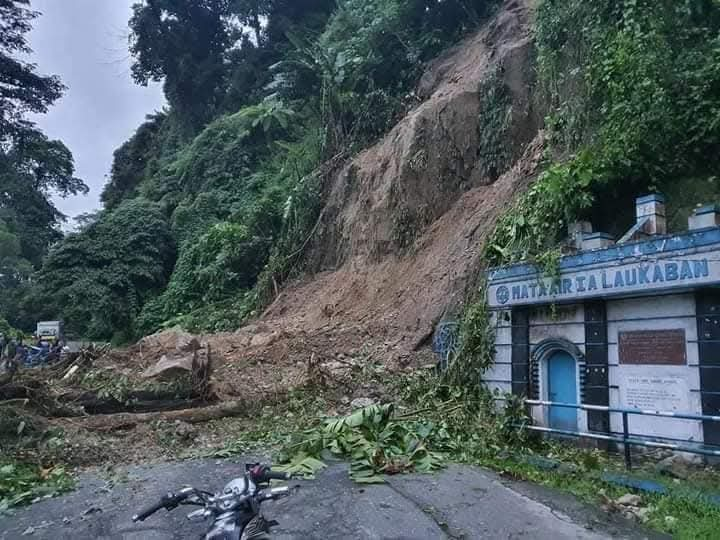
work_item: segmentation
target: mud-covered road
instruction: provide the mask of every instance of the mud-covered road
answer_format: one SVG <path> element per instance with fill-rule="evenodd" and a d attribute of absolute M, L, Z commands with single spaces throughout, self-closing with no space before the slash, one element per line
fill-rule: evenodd
<path fill-rule="evenodd" d="M 502 539 L 517 538 L 558 540 L 567 539 L 648 538 L 646 533 L 599 510 L 585 506 L 567 496 L 526 484 L 506 482 L 494 474 L 477 468 L 453 466 L 435 475 L 407 475 L 391 477 L 386 485 L 360 486 L 351 483 L 344 464 L 334 464 L 313 480 L 292 482 L 300 487 L 294 497 L 264 505 L 265 515 L 281 524 L 272 530 L 277 539 L 408 539 L 483 538 Z M 204 530 L 204 523 L 189 523 L 182 508 L 170 514 L 162 510 L 143 524 L 132 524 L 131 516 L 135 510 L 157 499 L 161 494 L 187 484 L 210 490 L 222 487 L 223 482 L 242 470 L 242 462 L 202 460 L 118 469 L 110 475 L 84 474 L 77 490 L 62 497 L 41 501 L 10 516 L 0 516 L 0 539 L 155 540 L 198 538 Z"/>

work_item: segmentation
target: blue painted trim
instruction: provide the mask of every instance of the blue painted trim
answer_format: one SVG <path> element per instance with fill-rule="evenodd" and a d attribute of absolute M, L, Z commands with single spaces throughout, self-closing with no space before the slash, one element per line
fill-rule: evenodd
<path fill-rule="evenodd" d="M 618 261 L 625 259 L 670 253 L 677 251 L 698 249 L 715 245 L 720 249 L 720 227 L 711 228 L 674 235 L 653 236 L 649 239 L 618 245 L 611 246 L 601 249 L 583 252 L 562 258 L 559 265 L 561 271 L 587 266 Z M 535 275 L 539 272 L 534 265 L 523 263 L 513 264 L 489 270 L 489 278 L 491 282 L 530 275 Z"/>
<path fill-rule="evenodd" d="M 601 232 L 596 232 L 592 233 L 584 233 L 582 237 L 584 240 L 599 239 L 597 238 L 604 239 L 614 240 L 614 236 L 609 233 Z"/>
<path fill-rule="evenodd" d="M 707 214 L 720 212 L 720 208 L 715 204 L 708 204 L 695 209 L 693 213 L 697 216 Z"/>
<path fill-rule="evenodd" d="M 636 205 L 649 203 L 650 202 L 654 202 L 665 203 L 666 201 L 664 195 L 660 194 L 649 194 L 636 199 Z"/>

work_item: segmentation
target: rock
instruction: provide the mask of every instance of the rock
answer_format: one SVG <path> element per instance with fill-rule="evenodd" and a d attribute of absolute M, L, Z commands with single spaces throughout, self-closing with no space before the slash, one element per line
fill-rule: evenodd
<path fill-rule="evenodd" d="M 257 334 L 252 337 L 250 341 L 250 347 L 264 347 L 270 345 L 276 341 L 278 337 L 277 333 L 273 333 L 267 334 Z"/>
<path fill-rule="evenodd" d="M 647 522 L 649 518 L 649 514 L 651 510 L 650 508 L 644 507 L 645 508 L 640 508 L 634 509 L 634 511 L 635 515 L 639 518 L 642 523 Z"/>
<path fill-rule="evenodd" d="M 622 496 L 615 501 L 617 505 L 630 506 L 637 507 L 641 505 L 642 499 L 639 495 L 629 493 Z"/>
<path fill-rule="evenodd" d="M 175 431 L 175 435 L 182 440 L 187 441 L 193 440 L 196 434 L 196 429 L 189 423 L 178 420 L 176 423 Z"/>
<path fill-rule="evenodd" d="M 187 335 L 178 336 L 178 338 L 176 347 L 179 351 L 192 353 L 198 350 L 202 347 L 197 338 Z"/>
<path fill-rule="evenodd" d="M 193 355 L 189 355 L 178 358 L 168 358 L 164 354 L 157 363 L 146 370 L 142 375 L 143 378 L 154 378 L 171 379 L 179 374 L 192 372 Z"/>
<path fill-rule="evenodd" d="M 354 409 L 364 408 L 375 404 L 375 400 L 371 398 L 365 397 L 362 397 L 354 399 L 350 402 L 350 406 Z"/>
<path fill-rule="evenodd" d="M 654 468 L 657 473 L 673 477 L 675 478 L 686 479 L 690 477 L 693 471 L 687 462 L 680 455 L 672 455 L 658 462 Z"/>

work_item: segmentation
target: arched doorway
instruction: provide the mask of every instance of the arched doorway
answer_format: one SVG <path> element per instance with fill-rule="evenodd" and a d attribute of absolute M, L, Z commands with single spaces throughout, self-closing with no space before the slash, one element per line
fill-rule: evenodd
<path fill-rule="evenodd" d="M 577 404 L 577 367 L 575 358 L 565 350 L 555 350 L 547 359 L 547 384 L 549 401 L 572 404 Z M 549 423 L 551 428 L 573 431 L 577 431 L 577 409 L 567 407 L 551 406 L 549 410 Z"/>
<path fill-rule="evenodd" d="M 563 403 L 576 404 L 580 403 L 584 374 L 584 356 L 581 350 L 573 343 L 564 338 L 550 337 L 537 344 L 533 349 L 531 355 L 531 398 Z M 581 417 L 578 410 L 572 407 L 543 407 L 539 416 L 534 415 L 536 421 L 553 428 L 577 432 Z"/>

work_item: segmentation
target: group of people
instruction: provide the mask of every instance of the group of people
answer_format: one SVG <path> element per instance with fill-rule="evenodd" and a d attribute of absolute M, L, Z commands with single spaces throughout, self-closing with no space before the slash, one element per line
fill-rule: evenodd
<path fill-rule="evenodd" d="M 18 365 L 32 365 L 50 363 L 59 359 L 65 345 L 62 340 L 57 340 L 51 343 L 39 337 L 35 346 L 28 346 L 24 344 L 21 335 L 16 338 L 0 336 L 0 361 L 12 361 Z"/>

